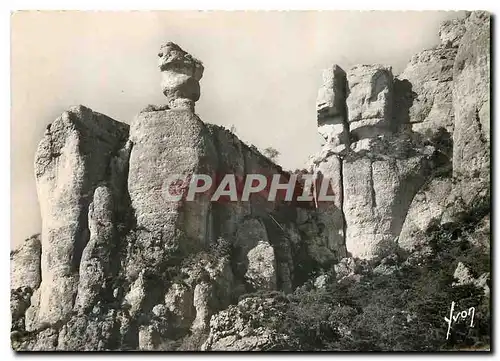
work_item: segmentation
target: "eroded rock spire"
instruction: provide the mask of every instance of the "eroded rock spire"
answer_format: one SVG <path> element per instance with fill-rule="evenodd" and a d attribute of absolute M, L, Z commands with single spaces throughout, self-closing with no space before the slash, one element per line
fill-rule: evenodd
<path fill-rule="evenodd" d="M 168 101 L 169 108 L 189 108 L 194 109 L 194 104 L 200 97 L 200 87 L 199 82 L 203 75 L 204 68 L 201 62 L 185 51 L 176 44 L 168 41 L 165 45 L 161 46 L 159 54 L 159 67 L 162 74 L 161 88 Z"/>

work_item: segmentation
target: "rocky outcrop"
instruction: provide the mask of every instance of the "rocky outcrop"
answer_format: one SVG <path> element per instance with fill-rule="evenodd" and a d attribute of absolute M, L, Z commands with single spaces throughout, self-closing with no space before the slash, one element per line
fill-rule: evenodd
<path fill-rule="evenodd" d="M 41 268 L 40 264 L 41 256 L 41 246 L 40 235 L 35 235 L 25 240 L 17 250 L 11 252 L 10 258 L 11 260 L 11 289 L 16 289 L 26 287 L 28 287 L 33 290 L 39 287 L 41 280 Z"/>
<path fill-rule="evenodd" d="M 443 196 L 451 193 L 453 186 L 451 180 L 438 178 L 432 180 L 430 183 L 420 189 L 413 199 L 398 238 L 398 245 L 402 248 L 411 251 L 417 247 L 425 245 L 425 232 L 432 223 L 438 224 L 445 223 L 450 220 L 447 217 L 447 211 L 454 213 L 453 208 L 459 206 L 454 203 L 450 203 L 448 198 Z"/>
<path fill-rule="evenodd" d="M 368 156 L 349 158 L 344 161 L 343 181 L 344 187 L 344 203 L 343 207 L 346 220 L 346 248 L 354 257 L 369 258 L 377 254 L 380 248 L 395 246 L 395 239 L 399 235 L 406 216 L 406 213 L 415 194 L 424 182 L 428 172 L 428 162 L 433 150 L 423 148 L 417 151 L 412 156 L 399 158 L 396 153 L 372 153 Z M 405 140 L 395 137 L 394 141 L 399 145 Z M 383 147 L 389 151 L 391 147 Z"/>
<path fill-rule="evenodd" d="M 248 259 L 248 268 L 245 276 L 249 281 L 249 282 L 255 289 L 272 290 L 276 289 L 276 271 L 274 249 L 268 242 L 260 241 L 257 245 L 249 251 L 247 255 Z"/>
<path fill-rule="evenodd" d="M 107 180 L 111 160 L 127 140 L 129 128 L 124 124 L 84 107 L 80 106 L 72 108 L 47 127 L 45 135 L 38 148 L 35 159 L 35 171 L 42 221 L 41 245 L 42 243 L 41 268 L 40 302 L 38 313 L 39 322 L 56 323 L 67 317 L 72 309 L 78 286 L 78 273 L 83 251 L 89 241 L 90 233 L 89 228 L 88 211 L 96 187 Z"/>
<path fill-rule="evenodd" d="M 441 27 L 440 35 L 442 42 L 438 47 L 429 51 L 432 55 L 424 65 L 434 67 L 437 61 L 440 65 L 432 71 L 426 70 L 426 74 L 435 74 L 447 78 L 442 91 L 437 88 L 433 90 L 435 98 L 446 95 L 446 102 L 433 100 L 434 107 L 440 112 L 445 109 L 445 114 L 439 113 L 432 121 L 428 119 L 421 123 L 423 128 L 412 128 L 417 131 L 428 129 L 427 134 L 438 133 L 439 127 L 447 129 L 447 134 L 451 133 L 452 151 L 443 153 L 452 167 L 452 174 L 433 180 L 420 191 L 413 201 L 399 239 L 400 245 L 407 249 L 413 249 L 421 243 L 423 231 L 433 224 L 442 224 L 456 221 L 464 211 L 473 205 L 488 208 L 490 203 L 490 102 L 489 98 L 490 70 L 490 15 L 483 12 L 473 12 L 467 14 L 465 19 L 447 22 Z M 447 52 L 450 57 L 436 57 L 441 52 Z M 418 76 L 413 83 L 418 84 L 417 80 L 425 76 Z M 422 94 L 429 99 L 428 94 L 422 90 Z"/>
<path fill-rule="evenodd" d="M 469 14 L 463 19 L 444 23 L 440 30 L 441 44 L 414 56 L 401 75 L 394 78 L 390 68 L 379 65 L 356 66 L 344 72 L 338 65 L 327 69 L 317 102 L 318 120 L 318 131 L 327 140 L 321 152 L 311 160 L 311 172 L 331 177 L 338 196 L 326 214 L 331 221 L 327 229 L 338 231 L 337 243 L 345 243 L 348 252 L 355 257 L 370 258 L 377 254 L 379 248 L 399 246 L 411 250 L 417 245 L 424 231 L 434 222 L 450 222 L 474 201 L 487 202 L 489 195 L 489 20 L 487 13 L 475 12 Z M 324 123 L 335 116 L 336 122 Z"/>
<path fill-rule="evenodd" d="M 454 116 L 452 100 L 453 74 L 453 66 L 457 51 L 457 44 L 448 38 L 454 39 L 451 33 L 444 28 L 442 31 L 443 36 L 442 43 L 436 47 L 431 49 L 425 50 L 413 56 L 410 62 L 402 73 L 397 78 L 407 82 L 410 99 L 410 105 L 408 115 L 408 121 L 412 126 L 412 130 L 427 135 L 431 135 L 443 128 L 449 132 L 453 131 Z"/>
<path fill-rule="evenodd" d="M 40 235 L 34 235 L 23 242 L 17 250 L 11 252 L 10 256 L 11 264 L 11 278 L 10 282 L 11 286 L 10 306 L 13 329 L 24 329 L 26 322 L 25 314 L 31 305 L 31 299 L 34 293 L 39 287 L 41 280 L 41 248 Z"/>
<path fill-rule="evenodd" d="M 288 336 L 280 333 L 272 326 L 273 322 L 277 324 L 283 317 L 286 305 L 281 304 L 273 298 L 245 298 L 236 305 L 232 305 L 226 310 L 221 312 L 212 318 L 210 322 L 210 332 L 208 337 L 201 349 L 207 351 L 266 351 L 289 349 L 292 343 Z"/>
<path fill-rule="evenodd" d="M 490 280 L 490 273 L 483 273 L 480 277 L 475 278 L 468 267 L 461 262 L 459 262 L 453 275 L 453 278 L 457 281 L 452 284 L 454 286 L 469 285 L 473 285 L 478 288 L 483 290 L 486 295 L 490 295 L 490 286 L 489 288 Z"/>
<path fill-rule="evenodd" d="M 338 260 L 346 255 L 345 242 L 345 223 L 344 214 L 342 210 L 344 193 L 343 174 L 343 166 L 342 161 L 339 156 L 333 154 L 321 157 L 315 159 L 313 169 L 315 175 L 315 186 L 324 184 L 325 179 L 328 181 L 329 187 L 326 194 L 332 197 L 332 201 L 325 201 L 317 200 L 316 205 L 316 215 L 317 223 L 321 228 L 320 237 L 313 237 L 315 241 L 310 243 L 311 254 L 322 254 L 321 258 L 325 260 L 330 258 L 330 261 Z M 319 198 L 319 194 L 315 194 L 316 198 Z"/>
<path fill-rule="evenodd" d="M 323 71 L 323 84 L 319 89 L 316 103 L 318 126 L 318 131 L 327 143 L 337 147 L 349 143 L 349 136 L 347 120 L 347 114 L 345 102 L 347 87 L 346 72 L 337 65 L 331 67 Z"/>
<path fill-rule="evenodd" d="M 338 144 L 326 143 L 320 154 L 312 159 L 311 171 L 317 176 L 331 179 L 332 192 L 335 196 L 334 201 L 326 204 L 318 204 L 319 217 L 330 235 L 328 239 L 332 244 L 339 245 L 345 244 L 348 252 L 354 257 L 371 258 L 378 252 L 380 247 L 392 247 L 401 230 L 408 209 L 413 197 L 428 176 L 430 163 L 434 150 L 433 146 L 426 146 L 404 128 L 395 116 L 396 99 L 401 97 L 395 93 L 396 85 L 390 68 L 377 65 L 372 66 L 357 66 L 347 71 L 347 91 L 343 107 L 347 109 L 349 140 L 340 148 Z M 346 253 L 339 253 L 337 259 L 344 257 Z M 337 86 L 333 81 L 330 86 Z"/>
<path fill-rule="evenodd" d="M 296 222 L 297 203 L 279 194 L 275 201 L 267 200 L 270 183 L 260 192 L 251 195 L 248 201 L 221 198 L 217 203 L 211 201 L 216 184 L 192 195 L 187 188 L 190 183 L 198 184 L 195 174 L 208 175 L 217 183 L 224 174 L 235 174 L 239 187 L 249 174 L 262 174 L 269 181 L 278 175 L 281 183 L 290 181 L 291 175 L 223 128 L 203 123 L 193 112 L 193 105 L 199 96 L 199 82 L 203 69 L 202 65 L 174 44 L 169 43 L 161 50 L 160 69 L 164 75 L 162 85 L 169 105 L 148 106 L 137 115 L 130 127 L 82 106 L 71 108 L 49 126 L 36 154 L 35 169 L 43 223 L 41 236 L 32 238 L 12 254 L 12 281 L 13 347 L 17 349 L 97 350 L 130 349 L 157 350 L 165 347 L 165 340 L 174 341 L 190 333 L 201 335 L 206 333 L 212 315 L 228 307 L 239 295 L 257 290 L 276 290 L 292 291 L 303 275 L 297 276 L 293 265 L 300 261 L 303 266 L 317 261 L 301 252 L 309 236 L 299 233 Z M 324 244 L 331 249 L 339 245 Z"/>
<path fill-rule="evenodd" d="M 177 176 L 181 182 L 185 180 L 184 189 L 189 181 L 186 177 L 193 174 L 214 174 L 214 165 L 217 161 L 217 155 L 203 124 L 199 118 L 189 109 L 169 109 L 169 110 L 141 112 L 132 122 L 130 132 L 130 139 L 133 144 L 129 164 L 128 189 L 132 207 L 135 213 L 136 229 L 140 230 L 139 240 L 146 248 L 150 248 L 151 238 L 158 244 L 154 246 L 156 254 L 151 256 L 152 260 L 165 259 L 169 252 L 175 252 L 181 248 L 183 252 L 199 250 L 208 243 L 210 232 L 208 221 L 209 199 L 206 194 L 197 194 L 194 202 L 182 202 L 171 197 L 172 190 L 171 183 L 178 180 L 170 177 Z"/>
<path fill-rule="evenodd" d="M 452 19 L 450 20 L 444 21 L 441 25 L 439 29 L 439 35 L 442 45 L 447 48 L 453 47 L 457 47 L 466 29 L 463 19 Z"/>
<path fill-rule="evenodd" d="M 460 41 L 457 54 L 453 68 L 453 101 L 455 120 L 455 125 L 453 133 L 453 175 L 467 184 L 467 189 L 463 188 L 462 197 L 468 205 L 481 199 L 489 198 L 490 176 L 490 42 L 490 14 L 483 12 L 474 12 L 469 14 L 465 20 L 465 31 Z"/>
<path fill-rule="evenodd" d="M 348 113 L 349 130 L 356 140 L 370 138 L 390 131 L 391 126 L 393 94 L 393 77 L 391 68 L 378 65 L 360 65 L 352 68 L 347 72 L 348 94 L 346 101 Z"/>
<path fill-rule="evenodd" d="M 355 282 L 359 280 L 365 269 L 367 269 L 367 261 L 358 258 L 346 257 L 339 261 L 334 267 L 335 275 L 337 282 L 340 282 L 346 280 L 353 281 Z"/>

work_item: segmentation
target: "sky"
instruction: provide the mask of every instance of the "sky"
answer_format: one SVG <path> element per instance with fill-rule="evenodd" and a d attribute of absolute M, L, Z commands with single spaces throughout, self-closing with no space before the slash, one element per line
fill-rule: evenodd
<path fill-rule="evenodd" d="M 353 65 L 379 63 L 392 66 L 395 74 L 401 73 L 413 54 L 438 44 L 439 24 L 444 20 L 460 17 L 462 13 L 430 11 L 423 12 L 349 11 L 242 11 L 236 12 L 222 11 L 80 12 L 72 11 L 50 12 L 25 11 L 12 14 L 11 20 L 11 246 L 15 247 L 24 239 L 41 231 L 41 221 L 36 192 L 33 167 L 35 150 L 43 135 L 45 127 L 71 106 L 81 104 L 123 122 L 130 123 L 138 112 L 148 104 L 164 104 L 166 100 L 161 92 L 157 56 L 160 45 L 171 40 L 203 62 L 205 69 L 201 83 L 201 98 L 196 104 L 196 112 L 204 122 L 236 128 L 236 134 L 244 141 L 262 149 L 271 146 L 281 153 L 277 161 L 286 169 L 303 168 L 309 156 L 320 150 L 320 138 L 316 130 L 315 100 L 321 81 L 321 70 L 335 64 L 347 69 Z"/>

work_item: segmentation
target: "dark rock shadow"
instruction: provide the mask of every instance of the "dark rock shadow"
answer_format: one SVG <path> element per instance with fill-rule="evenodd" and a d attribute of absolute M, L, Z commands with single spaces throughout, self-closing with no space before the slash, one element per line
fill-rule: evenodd
<path fill-rule="evenodd" d="M 398 131 L 403 126 L 410 123 L 410 116 L 409 111 L 412 106 L 415 99 L 416 99 L 417 95 L 412 89 L 412 83 L 406 79 L 401 80 L 395 77 L 394 82 L 394 87 L 393 116 L 393 121 L 392 123 L 394 131 Z"/>

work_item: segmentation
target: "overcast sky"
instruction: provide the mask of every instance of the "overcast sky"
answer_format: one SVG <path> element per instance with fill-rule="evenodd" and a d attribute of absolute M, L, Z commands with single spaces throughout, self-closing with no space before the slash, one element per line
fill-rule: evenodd
<path fill-rule="evenodd" d="M 234 124 L 239 138 L 262 149 L 271 146 L 282 152 L 277 161 L 287 169 L 301 168 L 311 154 L 319 150 L 319 139 L 316 131 L 315 100 L 321 80 L 321 70 L 335 63 L 346 69 L 355 64 L 379 63 L 392 65 L 395 74 L 401 72 L 413 54 L 438 43 L 438 28 L 441 21 L 461 16 L 455 12 L 360 12 L 356 11 L 246 12 L 163 12 L 22 12 L 12 15 L 11 56 L 12 65 L 11 172 L 12 196 L 11 245 L 16 245 L 25 238 L 41 230 L 33 171 L 34 153 L 46 126 L 72 105 L 82 104 L 122 122 L 130 123 L 136 113 L 147 104 L 162 104 L 165 99 L 160 89 L 160 75 L 157 65 L 157 54 L 161 44 L 172 40 L 204 62 L 205 70 L 201 83 L 202 95 L 196 106 L 196 111 L 203 121 L 229 127 Z"/>

